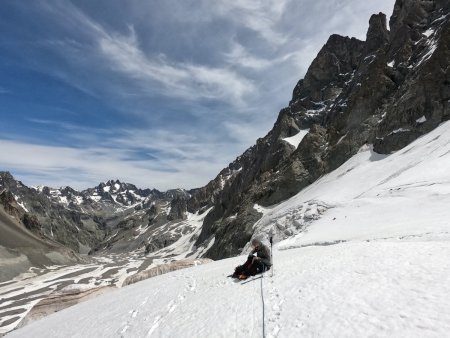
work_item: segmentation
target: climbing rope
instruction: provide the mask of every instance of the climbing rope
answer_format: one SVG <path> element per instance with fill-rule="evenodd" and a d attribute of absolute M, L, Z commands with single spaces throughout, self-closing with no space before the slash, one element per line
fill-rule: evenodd
<path fill-rule="evenodd" d="M 259 279 L 261 280 L 260 285 L 261 294 L 262 304 L 262 327 L 263 333 L 262 337 L 265 338 L 265 306 L 263 290 L 263 279 L 265 272 L 263 272 L 262 277 Z"/>

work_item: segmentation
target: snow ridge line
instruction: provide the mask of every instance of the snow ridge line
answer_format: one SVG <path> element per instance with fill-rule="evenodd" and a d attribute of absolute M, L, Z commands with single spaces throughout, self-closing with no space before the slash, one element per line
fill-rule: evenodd
<path fill-rule="evenodd" d="M 291 245 L 283 247 L 279 247 L 278 250 L 281 251 L 289 250 L 293 249 L 297 249 L 314 246 L 328 246 L 351 242 L 370 242 L 390 240 L 407 241 L 410 239 L 419 239 L 428 236 L 440 236 L 444 237 L 450 234 L 450 232 L 440 231 L 442 232 L 429 232 L 418 234 L 405 235 L 389 237 L 378 237 L 370 239 L 360 240 L 340 240 L 320 242 L 316 242 L 307 244 L 295 245 Z"/>
<path fill-rule="evenodd" d="M 308 244 L 296 245 L 290 245 L 285 247 L 281 247 L 277 249 L 281 251 L 282 251 L 286 250 L 304 248 L 304 247 L 319 246 L 326 246 L 335 245 L 337 244 L 349 242 L 348 240 L 335 240 L 337 241 L 325 242 L 316 242 Z"/>

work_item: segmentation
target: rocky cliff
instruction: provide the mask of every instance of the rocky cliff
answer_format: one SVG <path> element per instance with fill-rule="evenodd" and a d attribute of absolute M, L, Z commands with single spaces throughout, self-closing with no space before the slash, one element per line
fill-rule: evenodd
<path fill-rule="evenodd" d="M 386 154 L 395 152 L 450 118 L 450 2 L 443 0 L 426 1 L 406 0 L 397 0 L 388 30 L 386 17 L 383 13 L 375 14 L 370 18 L 366 41 L 335 35 L 330 37 L 310 66 L 304 78 L 295 86 L 289 106 L 281 110 L 272 130 L 226 168 L 217 177 L 193 197 L 194 204 L 187 204 L 192 208 L 210 204 L 213 208 L 206 218 L 197 244 L 214 237 L 215 241 L 205 256 L 212 258 L 221 258 L 237 254 L 253 234 L 253 225 L 261 216 L 256 205 L 268 206 L 289 198 L 324 174 L 338 167 L 353 155 L 365 144 L 372 144 L 376 152 Z"/>

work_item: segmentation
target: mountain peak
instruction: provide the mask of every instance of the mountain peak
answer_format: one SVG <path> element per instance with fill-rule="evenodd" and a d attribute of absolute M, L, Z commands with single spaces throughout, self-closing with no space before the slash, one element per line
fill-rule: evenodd
<path fill-rule="evenodd" d="M 430 12 L 437 8 L 442 8 L 449 7 L 449 3 L 448 0 L 419 1 L 415 0 L 397 0 L 394 6 L 394 10 L 390 20 L 390 27 L 392 32 L 397 32 L 403 29 L 407 30 L 416 28 L 427 24 L 427 19 Z"/>
<path fill-rule="evenodd" d="M 367 54 L 375 51 L 387 43 L 389 39 L 389 32 L 387 28 L 387 23 L 386 14 L 379 12 L 381 13 L 372 15 L 369 21 L 369 27 L 367 32 L 366 41 L 366 52 Z"/>
<path fill-rule="evenodd" d="M 6 171 L 0 171 L 0 183 L 3 180 L 7 181 L 14 180 L 14 178 L 11 174 L 10 172 Z"/>
<path fill-rule="evenodd" d="M 111 179 L 104 183 L 105 185 L 112 186 L 116 184 L 121 184 L 120 180 L 118 179 Z"/>

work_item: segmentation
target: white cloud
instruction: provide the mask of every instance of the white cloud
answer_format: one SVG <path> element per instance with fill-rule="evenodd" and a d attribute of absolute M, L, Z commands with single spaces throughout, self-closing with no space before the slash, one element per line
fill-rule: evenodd
<path fill-rule="evenodd" d="M 150 136 L 147 132 L 136 130 L 127 130 L 119 132 L 115 137 L 83 148 L 75 148 L 60 146 L 41 145 L 29 142 L 20 142 L 0 139 L 0 149 L 7 149 L 2 156 L 1 162 L 2 168 L 21 173 L 20 179 L 29 185 L 38 185 L 43 184 L 56 186 L 73 184 L 75 188 L 84 188 L 95 185 L 102 181 L 117 178 L 144 187 L 155 187 L 162 190 L 178 187 L 191 188 L 203 186 L 223 168 L 225 162 L 233 159 L 232 150 L 225 144 L 209 143 L 188 134 L 172 134 L 166 130 L 155 131 Z M 134 156 L 137 151 L 141 154 L 147 151 L 151 156 L 142 158 Z M 216 154 L 219 149 L 221 154 Z"/>
<path fill-rule="evenodd" d="M 218 2 L 214 2 L 210 9 L 223 16 L 239 25 L 242 25 L 258 33 L 271 45 L 275 47 L 287 42 L 286 38 L 282 32 L 277 31 L 276 26 L 283 14 L 289 0 L 243 0 L 229 1 L 223 0 Z"/>
<path fill-rule="evenodd" d="M 61 25 L 74 27 L 86 37 L 92 40 L 98 51 L 91 48 L 90 44 L 84 44 L 72 39 L 45 41 L 48 46 L 54 45 L 55 49 L 65 57 L 75 63 L 77 62 L 84 67 L 89 66 L 88 63 L 99 63 L 96 68 L 115 73 L 119 72 L 127 77 L 129 81 L 134 82 L 133 87 L 137 84 L 141 87 L 141 93 L 149 93 L 183 99 L 187 101 L 197 101 L 205 99 L 232 103 L 236 106 L 243 104 L 247 96 L 254 95 L 256 90 L 253 81 L 236 72 L 226 65 L 215 67 L 189 62 L 176 62 L 164 54 L 147 54 L 140 47 L 133 25 L 129 25 L 129 34 L 125 35 L 107 29 L 73 5 L 64 3 L 53 6 L 48 6 L 47 10 L 64 19 Z M 93 92 L 86 89 L 85 85 L 61 72 L 52 70 L 53 74 L 67 83 L 91 95 L 96 96 Z M 124 86 L 118 86 L 117 91 L 121 92 Z"/>
<path fill-rule="evenodd" d="M 224 60 L 228 63 L 232 65 L 241 67 L 248 68 L 260 71 L 266 68 L 273 66 L 273 60 L 266 59 L 264 58 L 258 57 L 249 53 L 249 51 L 240 44 L 236 42 L 233 42 L 231 49 L 229 52 L 224 53 Z"/>
<path fill-rule="evenodd" d="M 146 56 L 144 52 L 139 48 L 133 29 L 129 37 L 114 35 L 101 38 L 99 42 L 100 49 L 105 58 L 112 63 L 113 70 L 118 70 L 135 79 L 141 80 L 150 85 L 155 81 L 164 88 L 165 95 L 184 98 L 188 100 L 209 99 L 228 100 L 232 102 L 241 103 L 246 95 L 252 94 L 255 89 L 251 81 L 226 68 L 215 68 L 196 64 L 173 62 L 163 55 L 151 58 Z"/>
<path fill-rule="evenodd" d="M 255 144 L 256 140 L 261 137 L 264 137 L 269 130 L 270 126 L 263 123 L 263 121 L 257 122 L 228 121 L 227 121 L 224 125 L 230 136 L 231 137 L 236 140 L 238 144 L 242 144 L 241 153 L 237 154 L 239 155 L 243 152 L 249 147 Z"/>

